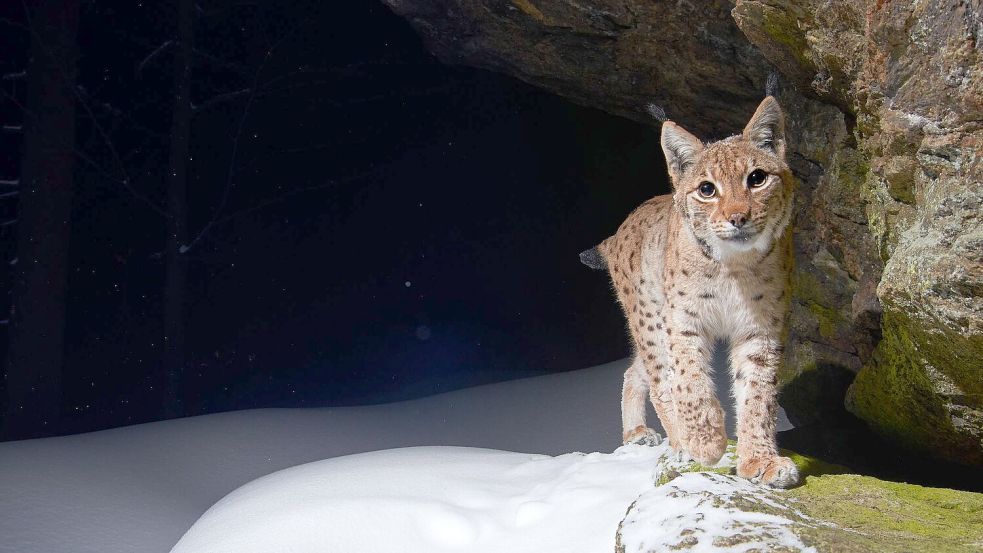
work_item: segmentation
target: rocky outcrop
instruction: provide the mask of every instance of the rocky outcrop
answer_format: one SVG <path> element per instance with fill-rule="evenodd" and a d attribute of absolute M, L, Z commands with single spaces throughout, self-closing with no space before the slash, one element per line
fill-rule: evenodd
<path fill-rule="evenodd" d="M 447 63 L 462 63 L 504 72 L 582 103 L 638 120 L 652 122 L 646 110 L 650 102 L 666 107 L 672 117 L 708 139 L 739 131 L 761 97 L 768 73 L 777 68 L 786 83 L 779 97 L 789 115 L 790 162 L 801 183 L 797 201 L 793 316 L 787 370 L 782 376 L 782 404 L 795 423 L 822 418 L 824 409 L 844 404 L 882 433 L 908 445 L 969 464 L 983 464 L 983 244 L 980 146 L 983 134 L 983 80 L 980 76 L 983 27 L 980 0 L 914 2 L 826 0 L 647 1 L 627 0 L 383 0 L 410 21 L 433 52 Z"/>
<path fill-rule="evenodd" d="M 788 491 L 776 491 L 734 476 L 732 448 L 718 465 L 710 468 L 674 460 L 671 451 L 663 444 L 665 451 L 656 466 L 654 486 L 632 502 L 616 533 L 616 551 L 650 553 L 669 551 L 737 551 L 764 550 L 794 553 L 810 551 L 848 553 L 885 552 L 925 553 L 977 551 L 983 539 L 983 494 L 886 482 L 874 478 L 848 474 L 846 469 L 790 453 L 804 476 L 803 485 Z"/>
<path fill-rule="evenodd" d="M 730 7 L 726 2 L 661 2 L 610 0 L 565 1 L 551 0 L 384 0 L 394 11 L 408 19 L 432 52 L 445 62 L 471 65 L 506 73 L 584 104 L 641 121 L 652 122 L 645 108 L 651 103 L 670 107 L 673 118 L 691 123 L 693 129 L 705 134 L 730 133 L 741 128 L 760 100 L 769 69 L 768 62 L 743 36 L 729 15 Z"/>
<path fill-rule="evenodd" d="M 877 260 L 885 265 L 875 291 L 883 311 L 882 338 L 852 385 L 846 400 L 849 409 L 897 441 L 968 463 L 983 464 L 983 176 L 983 10 L 979 1 L 869 2 L 794 0 L 738 0 L 733 12 L 738 25 L 763 54 L 808 95 L 837 106 L 856 123 L 852 133 L 860 164 L 854 180 L 867 221 L 866 236 L 874 241 Z"/>

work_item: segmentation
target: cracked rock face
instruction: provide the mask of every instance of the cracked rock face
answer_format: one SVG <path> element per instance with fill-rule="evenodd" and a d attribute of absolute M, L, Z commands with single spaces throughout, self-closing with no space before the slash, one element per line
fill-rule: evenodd
<path fill-rule="evenodd" d="M 788 363 L 782 378 L 782 403 L 793 422 L 801 424 L 822 418 L 824 408 L 843 404 L 882 433 L 912 447 L 964 463 L 983 465 L 983 161 L 983 79 L 980 74 L 983 31 L 981 0 L 886 1 L 882 0 L 677 0 L 383 0 L 419 32 L 429 49 L 445 62 L 472 65 L 506 73 L 581 103 L 654 125 L 645 108 L 650 102 L 665 107 L 671 117 L 707 140 L 739 131 L 763 95 L 767 75 L 777 68 L 786 84 L 778 98 L 789 115 L 790 164 L 801 181 L 796 205 L 794 297 Z"/>

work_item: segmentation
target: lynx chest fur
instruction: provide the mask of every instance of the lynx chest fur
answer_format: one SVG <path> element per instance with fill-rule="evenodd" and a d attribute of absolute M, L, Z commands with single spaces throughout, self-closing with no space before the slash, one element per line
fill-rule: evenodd
<path fill-rule="evenodd" d="M 662 144 L 674 190 L 671 195 L 655 197 L 636 209 L 612 236 L 590 253 L 608 269 L 619 301 L 625 313 L 635 349 L 635 359 L 625 375 L 622 402 L 624 442 L 646 442 L 661 439 L 646 424 L 645 399 L 651 400 L 673 449 L 707 465 L 719 460 L 727 446 L 723 412 L 710 378 L 712 350 L 718 339 L 728 340 L 737 425 L 739 475 L 777 486 L 790 486 L 799 479 L 793 462 L 778 455 L 775 432 L 777 371 L 782 363 L 791 266 L 791 218 L 794 181 L 785 160 L 784 116 L 774 97 L 764 99 L 742 134 L 706 145 L 670 120 L 663 124 Z"/>

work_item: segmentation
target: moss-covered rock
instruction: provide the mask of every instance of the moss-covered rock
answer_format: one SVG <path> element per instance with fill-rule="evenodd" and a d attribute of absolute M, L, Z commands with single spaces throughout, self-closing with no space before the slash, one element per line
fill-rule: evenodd
<path fill-rule="evenodd" d="M 757 547 L 767 551 L 861 553 L 873 551 L 891 553 L 974 552 L 983 547 L 983 494 L 897 483 L 849 473 L 848 469 L 787 451 L 782 453 L 792 457 L 804 478 L 801 486 L 787 491 L 776 491 L 733 476 L 734 455 L 732 445 L 722 462 L 711 468 L 673 460 L 672 455 L 661 456 L 653 489 L 643 494 L 630 506 L 615 538 L 618 553 L 702 550 L 748 550 Z"/>
<path fill-rule="evenodd" d="M 983 494 L 882 481 L 874 478 L 852 474 L 810 476 L 801 487 L 789 491 L 787 496 L 795 500 L 803 513 L 816 520 L 834 523 L 836 529 L 828 528 L 822 529 L 826 535 L 835 534 L 848 537 L 850 543 L 860 546 L 856 551 L 911 552 L 962 552 L 979 551 L 983 544 Z M 832 552 L 846 549 L 830 548 Z M 818 545 L 820 551 L 827 550 Z"/>

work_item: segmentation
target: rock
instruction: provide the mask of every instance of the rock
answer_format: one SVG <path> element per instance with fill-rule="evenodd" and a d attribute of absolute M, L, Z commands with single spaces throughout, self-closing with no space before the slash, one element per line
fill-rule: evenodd
<path fill-rule="evenodd" d="M 574 2 L 547 0 L 383 0 L 393 11 L 407 19 L 422 37 L 428 48 L 444 62 L 470 65 L 503 72 L 586 105 L 593 106 L 640 121 L 653 122 L 645 107 L 653 103 L 667 108 L 669 116 L 706 135 L 728 135 L 742 128 L 760 100 L 769 71 L 768 63 L 743 36 L 730 17 L 728 2 L 652 2 L 633 0 L 590 0 Z"/>
<path fill-rule="evenodd" d="M 777 67 L 786 82 L 778 98 L 789 115 L 790 164 L 801 182 L 796 204 L 794 297 L 787 366 L 781 375 L 782 403 L 793 422 L 803 424 L 821 419 L 826 411 L 846 406 L 879 432 L 913 448 L 967 464 L 983 466 L 983 189 L 983 161 L 983 80 L 980 76 L 983 35 L 980 0 L 931 0 L 921 3 L 832 0 L 762 0 L 653 2 L 637 0 L 384 0 L 395 12 L 407 18 L 439 59 L 507 73 L 581 103 L 655 125 L 646 108 L 653 102 L 706 139 L 739 131 L 764 92 L 767 75 Z"/>
<path fill-rule="evenodd" d="M 983 465 L 983 187 L 983 164 L 979 155 L 983 140 L 983 14 L 979 1 L 934 1 L 920 4 L 798 0 L 737 0 L 733 17 L 752 42 L 808 95 L 838 106 L 857 121 L 853 134 L 862 169 L 855 180 L 868 223 L 866 232 L 885 267 L 874 290 L 883 311 L 880 341 L 851 386 L 846 406 L 882 433 L 917 450 L 969 464 Z"/>
<path fill-rule="evenodd" d="M 710 469 L 673 461 L 671 453 L 661 457 L 657 467 L 655 485 L 633 502 L 619 526 L 616 538 L 617 553 L 634 552 L 755 550 L 791 552 L 815 551 L 844 553 L 885 552 L 943 552 L 978 551 L 983 541 L 983 494 L 894 483 L 847 473 L 845 469 L 810 458 L 791 454 L 805 477 L 804 485 L 789 491 L 776 491 L 733 476 L 733 453 L 731 449 L 720 464 Z"/>

